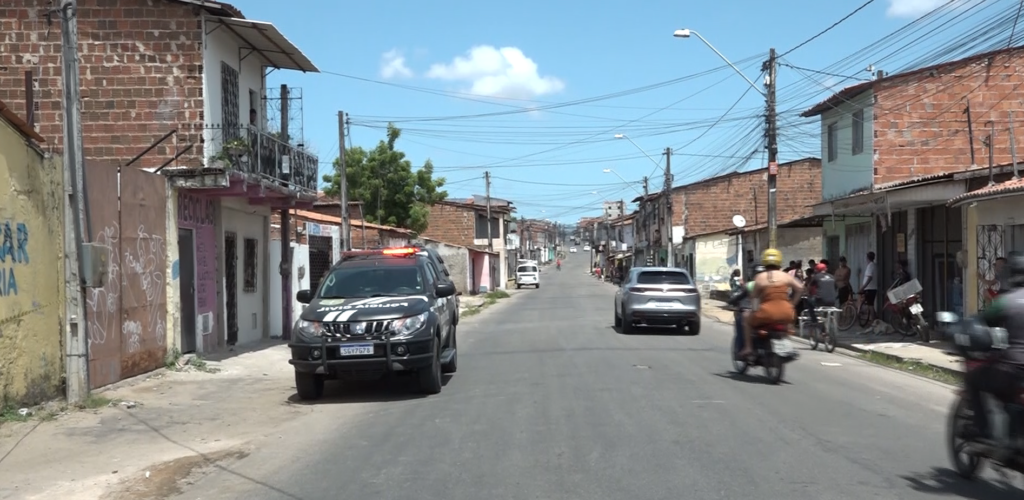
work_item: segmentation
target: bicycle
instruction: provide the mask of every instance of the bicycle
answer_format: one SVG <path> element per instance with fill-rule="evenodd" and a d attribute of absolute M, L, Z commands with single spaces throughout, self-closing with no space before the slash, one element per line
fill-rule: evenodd
<path fill-rule="evenodd" d="M 874 308 L 865 303 L 863 293 L 852 293 L 850 298 L 841 306 L 839 317 L 837 324 L 838 328 L 843 331 L 849 330 L 856 321 L 862 328 L 868 326 L 874 318 L 875 314 Z"/>
<path fill-rule="evenodd" d="M 837 329 L 836 313 L 842 310 L 838 308 L 825 306 L 814 308 L 816 322 L 811 320 L 809 312 L 803 312 L 798 319 L 800 333 L 800 337 L 806 339 L 810 342 L 812 350 L 817 350 L 819 344 L 824 344 L 826 352 L 830 353 L 834 352 L 837 341 L 836 335 Z M 808 335 L 804 335 L 805 325 L 811 325 Z M 820 321 L 822 316 L 824 316 L 824 322 Z M 808 298 L 803 299 L 809 303 Z"/>

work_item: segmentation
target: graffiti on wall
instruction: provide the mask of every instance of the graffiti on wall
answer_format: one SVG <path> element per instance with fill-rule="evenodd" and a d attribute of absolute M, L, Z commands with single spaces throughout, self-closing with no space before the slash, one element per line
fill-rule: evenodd
<path fill-rule="evenodd" d="M 725 282 L 728 278 L 731 271 L 736 265 L 736 256 L 737 250 L 734 237 L 709 237 L 696 240 L 695 246 L 695 263 L 696 279 L 700 281 Z"/>
<path fill-rule="evenodd" d="M 144 225 L 138 226 L 133 235 L 134 245 L 122 245 L 120 241 L 120 226 L 115 220 L 100 231 L 95 243 L 110 250 L 111 255 L 104 287 L 89 289 L 87 296 L 87 306 L 92 313 L 89 326 L 89 344 L 103 344 L 108 340 L 110 328 L 119 328 L 129 353 L 135 353 L 140 350 L 143 335 L 151 336 L 157 345 L 164 345 L 166 333 L 166 320 L 161 305 L 166 292 L 163 272 L 166 256 L 166 244 L 162 236 L 149 234 Z M 144 311 L 144 316 L 120 320 L 120 304 L 139 307 Z"/>
<path fill-rule="evenodd" d="M 193 230 L 194 236 L 195 254 L 194 258 L 195 272 L 196 326 L 202 335 L 210 335 L 214 330 L 214 322 L 217 299 L 217 241 L 215 227 L 217 204 L 214 198 L 178 191 L 178 227 Z"/>
<path fill-rule="evenodd" d="M 166 353 L 167 319 L 166 275 L 167 271 L 166 218 L 166 181 L 161 175 L 133 169 L 87 162 L 91 231 L 91 243 L 109 249 L 109 259 L 103 288 L 91 288 L 86 294 L 86 315 L 88 323 L 90 388 L 95 388 L 152 370 L 163 365 Z M 111 197 L 110 192 L 120 192 L 120 197 Z"/>
<path fill-rule="evenodd" d="M 17 277 L 18 267 L 28 265 L 30 261 L 28 248 L 29 238 L 29 232 L 27 226 L 24 222 L 4 221 L 0 227 L 0 277 L 0 297 L 17 296 L 19 292 Z"/>

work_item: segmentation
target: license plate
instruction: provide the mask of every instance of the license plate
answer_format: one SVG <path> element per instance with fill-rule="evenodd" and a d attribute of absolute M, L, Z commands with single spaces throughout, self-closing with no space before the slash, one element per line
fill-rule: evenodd
<path fill-rule="evenodd" d="M 909 307 L 909 311 L 913 314 L 919 314 L 923 312 L 923 306 L 920 305 L 915 303 Z"/>
<path fill-rule="evenodd" d="M 772 349 L 774 353 L 781 354 L 786 354 L 794 351 L 793 346 L 789 340 L 772 340 Z"/>
<path fill-rule="evenodd" d="M 339 347 L 341 357 L 342 356 L 347 356 L 370 355 L 374 354 L 374 348 L 373 344 L 346 344 Z"/>

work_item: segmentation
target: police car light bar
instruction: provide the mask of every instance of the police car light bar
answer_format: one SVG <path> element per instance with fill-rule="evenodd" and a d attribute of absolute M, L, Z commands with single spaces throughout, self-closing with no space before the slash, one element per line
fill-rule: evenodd
<path fill-rule="evenodd" d="M 414 248 L 391 248 L 382 250 L 383 255 L 408 255 L 417 253 L 421 250 Z"/>

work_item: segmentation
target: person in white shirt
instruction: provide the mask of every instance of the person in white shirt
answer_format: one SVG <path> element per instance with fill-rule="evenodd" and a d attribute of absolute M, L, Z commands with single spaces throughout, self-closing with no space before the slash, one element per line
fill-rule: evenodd
<path fill-rule="evenodd" d="M 867 263 L 859 292 L 862 296 L 863 303 L 867 304 L 873 317 L 875 313 L 874 309 L 876 303 L 878 288 L 876 277 L 876 262 L 875 264 L 876 254 L 870 250 L 867 254 Z"/>

